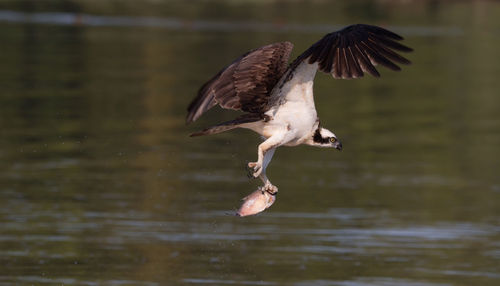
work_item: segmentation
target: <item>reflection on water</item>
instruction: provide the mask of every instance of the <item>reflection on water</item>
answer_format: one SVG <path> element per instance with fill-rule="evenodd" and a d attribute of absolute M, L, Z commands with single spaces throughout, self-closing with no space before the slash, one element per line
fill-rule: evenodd
<path fill-rule="evenodd" d="M 271 32 L 259 29 L 227 31 L 106 25 L 101 26 L 42 24 L 33 20 L 5 21 L 15 8 L 2 3 L 0 36 L 4 39 L 0 56 L 0 161 L 0 285 L 295 285 L 386 286 L 497 285 L 500 281 L 500 186 L 498 159 L 500 155 L 499 70 L 494 60 L 500 39 L 493 33 L 498 26 L 494 3 L 402 4 L 383 11 L 389 4 L 372 4 L 361 10 L 347 4 L 338 4 L 327 14 L 327 3 L 315 3 L 318 14 L 307 13 L 313 4 L 299 2 L 280 6 L 287 23 L 305 23 L 300 27 Z M 243 219 L 231 215 L 242 199 L 260 183 L 247 180 L 244 165 L 254 158 L 258 137 L 244 130 L 202 138 L 187 138 L 190 131 L 234 116 L 211 112 L 193 127 L 184 125 L 185 107 L 201 84 L 221 66 L 248 49 L 271 42 L 290 40 L 297 46 L 293 58 L 321 35 L 322 29 L 356 21 L 395 24 L 416 52 L 409 57 L 415 63 L 400 73 L 383 72 L 383 77 L 340 82 L 320 74 L 314 86 L 322 122 L 337 133 L 345 145 L 343 153 L 305 147 L 279 149 L 267 172 L 280 189 L 277 202 L 262 215 Z M 278 4 L 219 5 L 216 13 L 202 2 L 180 7 L 176 16 L 165 8 L 138 13 L 137 18 L 149 14 L 162 19 L 192 19 L 214 24 L 222 12 L 240 13 L 238 23 L 276 23 L 268 13 Z M 112 19 L 123 16 L 105 14 L 83 5 L 81 10 L 70 12 Z M 428 27 L 429 35 L 404 27 Z M 46 13 L 39 6 L 22 11 Z M 234 19 L 222 17 L 224 24 Z M 457 27 L 449 31 L 438 27 Z"/>
<path fill-rule="evenodd" d="M 341 25 L 316 25 L 281 23 L 272 22 L 268 23 L 253 21 L 249 22 L 219 21 L 196 20 L 188 21 L 182 19 L 174 18 L 142 17 L 118 16 L 101 16 L 77 13 L 56 13 L 50 12 L 28 13 L 6 10 L 0 11 L 0 21 L 16 23 L 49 24 L 85 26 L 110 27 L 143 27 L 162 28 L 176 30 L 209 31 L 217 31 L 236 32 L 240 31 L 275 32 L 281 33 L 286 32 L 305 32 L 328 33 L 345 27 Z M 462 35 L 462 30 L 456 27 L 388 27 L 390 30 L 407 35 L 434 36 L 448 37 Z"/>

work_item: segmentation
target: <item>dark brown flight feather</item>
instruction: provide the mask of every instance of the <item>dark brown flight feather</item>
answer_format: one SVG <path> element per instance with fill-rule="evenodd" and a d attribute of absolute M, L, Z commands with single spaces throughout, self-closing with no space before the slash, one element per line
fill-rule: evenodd
<path fill-rule="evenodd" d="M 406 52 L 412 51 L 412 49 L 397 42 L 403 39 L 401 36 L 380 27 L 362 24 L 358 24 L 349 26 L 341 30 L 326 35 L 320 40 L 314 44 L 293 62 L 290 67 L 293 70 L 302 62 L 307 59 L 309 64 L 318 63 L 318 69 L 326 73 L 330 73 L 335 78 L 341 78 L 345 79 L 362 77 L 366 72 L 376 77 L 381 76 L 375 67 L 379 64 L 397 72 L 401 68 L 396 64 L 410 64 L 409 60 L 396 53 L 395 51 Z"/>
<path fill-rule="evenodd" d="M 223 108 L 230 109 L 239 110 L 251 113 L 263 113 L 266 109 L 267 102 L 269 98 L 270 93 L 287 69 L 289 56 L 294 46 L 288 42 L 283 42 L 264 46 L 244 54 L 222 70 L 200 88 L 197 96 L 191 103 L 188 108 L 187 123 L 194 121 L 209 109 L 218 104 Z"/>

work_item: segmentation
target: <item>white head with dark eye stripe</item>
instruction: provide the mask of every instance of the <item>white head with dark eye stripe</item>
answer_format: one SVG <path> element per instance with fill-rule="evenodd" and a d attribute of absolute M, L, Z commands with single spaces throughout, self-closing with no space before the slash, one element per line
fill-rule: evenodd
<path fill-rule="evenodd" d="M 338 150 L 342 150 L 342 145 L 341 143 L 333 132 L 329 131 L 329 130 L 318 126 L 318 127 L 315 131 L 312 136 L 313 137 L 309 139 L 307 143 L 309 145 L 321 147 L 327 147 L 334 148 Z"/>

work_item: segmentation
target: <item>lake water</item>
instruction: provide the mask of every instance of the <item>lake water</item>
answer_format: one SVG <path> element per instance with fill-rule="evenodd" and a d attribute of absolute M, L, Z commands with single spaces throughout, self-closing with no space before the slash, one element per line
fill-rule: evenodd
<path fill-rule="evenodd" d="M 499 58 L 500 5 L 493 2 L 384 1 L 372 2 L 234 2 L 164 2 L 24 1 L 3 1 L 0 5 L 0 231 L 0 285 L 254 285 L 419 286 L 500 285 L 500 65 Z M 202 84 L 226 64 L 247 50 L 273 42 L 288 40 L 296 44 L 292 59 L 327 32 L 355 22 L 385 25 L 403 35 L 415 51 L 407 57 L 414 62 L 398 74 L 381 68 L 382 78 L 341 81 L 319 73 L 315 83 L 316 105 L 324 126 L 334 131 L 343 143 L 343 152 L 309 147 L 278 148 L 267 174 L 280 189 L 275 205 L 260 215 L 241 219 L 232 215 L 242 198 L 257 188 L 259 181 L 246 179 L 245 163 L 255 160 L 258 136 L 243 129 L 214 136 L 190 138 L 188 133 L 233 117 L 235 113 L 211 111 L 193 125 L 185 126 L 185 108 Z"/>

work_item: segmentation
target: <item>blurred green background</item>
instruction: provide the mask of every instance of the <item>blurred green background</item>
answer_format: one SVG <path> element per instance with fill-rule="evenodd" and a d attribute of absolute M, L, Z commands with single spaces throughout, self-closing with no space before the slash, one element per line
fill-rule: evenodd
<path fill-rule="evenodd" d="M 0 1 L 0 285 L 290 285 L 389 286 L 500 285 L 500 63 L 497 56 L 500 45 L 500 4 L 493 1 L 65 1 Z M 344 144 L 343 152 L 307 147 L 279 148 L 267 172 L 280 191 L 276 203 L 262 215 L 242 219 L 230 215 L 244 197 L 261 183 L 246 178 L 245 163 L 256 159 L 257 135 L 245 130 L 198 138 L 188 138 L 190 132 L 233 117 L 234 113 L 213 109 L 191 127 L 184 124 L 185 108 L 205 81 L 240 54 L 265 44 L 287 40 L 295 43 L 292 60 L 326 33 L 355 22 L 385 26 L 405 37 L 405 43 L 416 50 L 407 56 L 414 63 L 397 73 L 379 68 L 383 77 L 341 81 L 319 73 L 315 82 L 316 105 L 323 125 L 336 133 Z"/>

